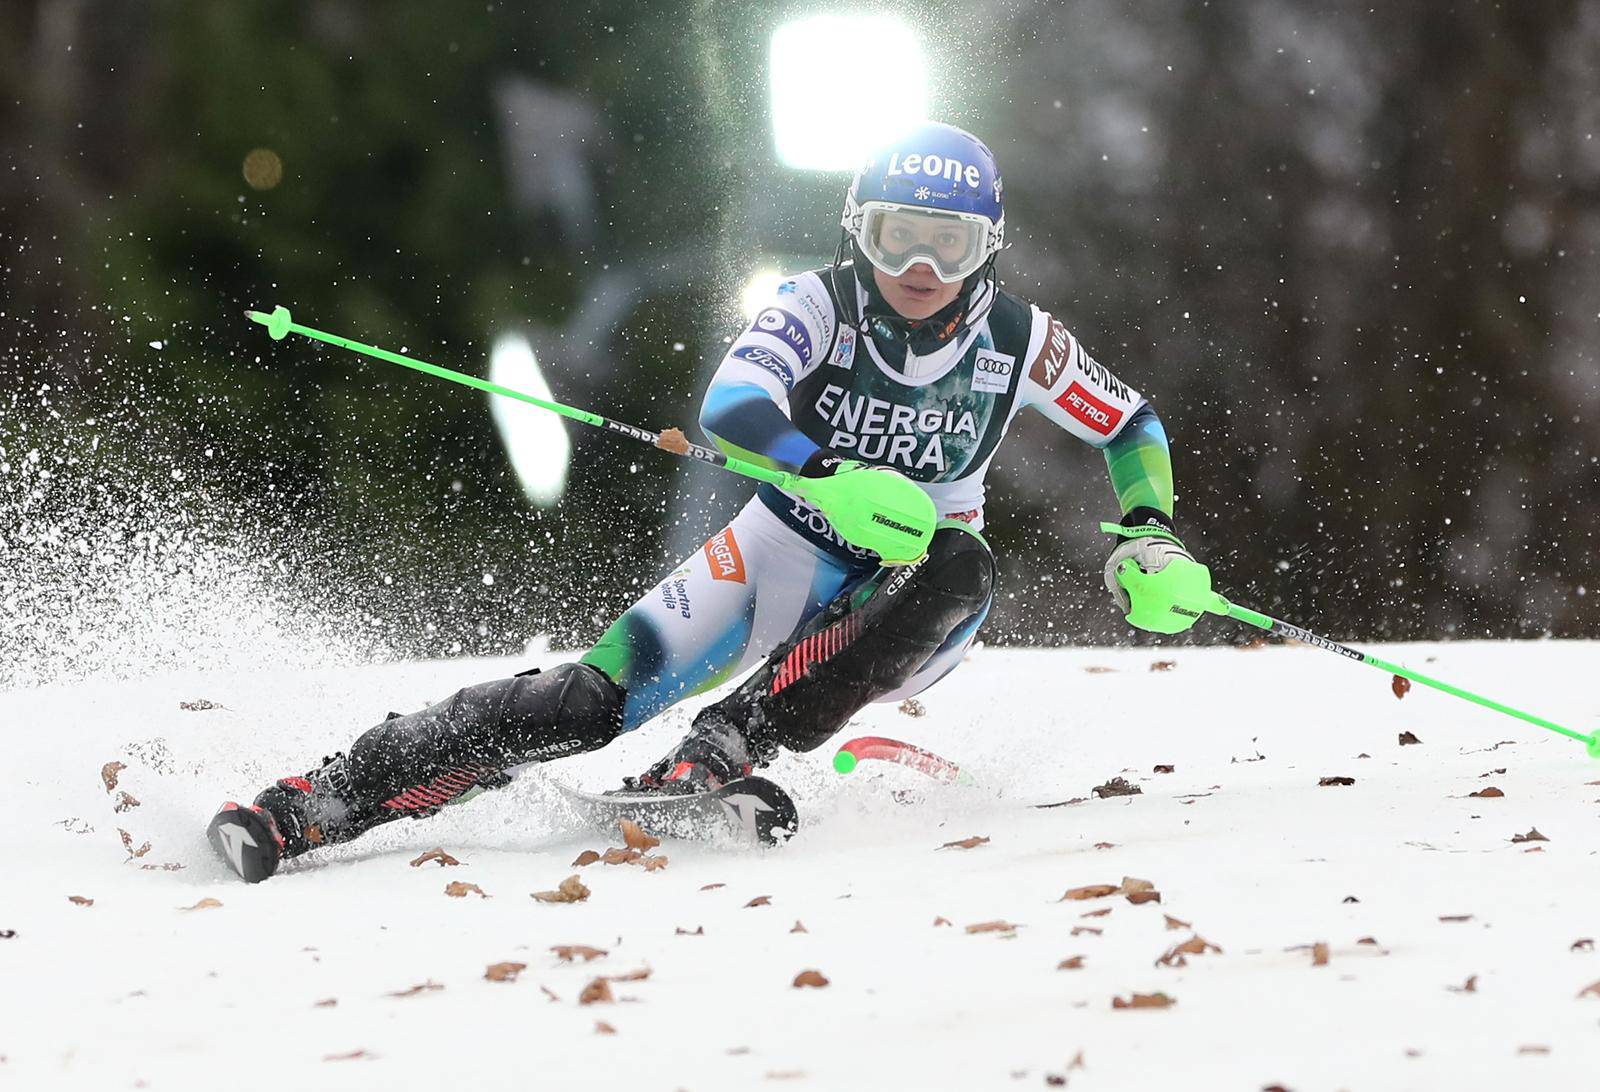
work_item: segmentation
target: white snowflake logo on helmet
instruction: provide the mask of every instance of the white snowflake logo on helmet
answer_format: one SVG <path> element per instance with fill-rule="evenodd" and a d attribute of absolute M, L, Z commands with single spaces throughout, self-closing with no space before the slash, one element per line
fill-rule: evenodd
<path fill-rule="evenodd" d="M 931 195 L 930 187 L 925 186 L 921 186 L 914 191 L 914 197 L 918 200 L 928 200 Z"/>

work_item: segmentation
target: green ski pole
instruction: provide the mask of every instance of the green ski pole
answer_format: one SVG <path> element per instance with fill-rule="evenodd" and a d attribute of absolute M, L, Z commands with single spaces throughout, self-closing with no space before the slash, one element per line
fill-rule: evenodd
<path fill-rule="evenodd" d="M 1162 573 L 1162 592 L 1153 592 L 1153 575 L 1144 573 L 1131 559 L 1123 562 L 1116 577 L 1130 595 L 1129 621 L 1140 628 L 1155 632 L 1175 632 L 1171 616 L 1192 619 L 1206 613 L 1218 614 L 1289 639 L 1337 654 L 1583 743 L 1590 757 L 1600 758 L 1600 736 L 1583 733 L 1341 644 L 1303 628 L 1231 602 L 1211 588 L 1209 572 L 1199 564 L 1182 558 L 1168 562 L 1168 569 L 1179 565 L 1177 573 Z M 1171 536 L 1157 528 L 1128 527 L 1102 522 L 1100 530 L 1125 537 Z"/>
<path fill-rule="evenodd" d="M 653 445 L 674 454 L 693 458 L 800 496 L 817 507 L 848 542 L 877 553 L 887 565 L 911 564 L 925 555 L 937 518 L 931 499 L 915 483 L 898 474 L 877 472 L 874 467 L 817 478 L 805 478 L 793 473 L 775 470 L 689 442 L 678 430 L 669 430 L 666 435 L 522 392 L 480 378 L 293 322 L 289 309 L 279 305 L 270 313 L 246 310 L 247 318 L 264 326 L 275 341 L 293 333 L 486 392 L 524 402 L 574 420 Z"/>

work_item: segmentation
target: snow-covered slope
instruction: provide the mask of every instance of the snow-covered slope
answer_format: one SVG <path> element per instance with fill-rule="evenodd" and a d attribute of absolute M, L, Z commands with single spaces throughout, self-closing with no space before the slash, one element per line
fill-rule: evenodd
<path fill-rule="evenodd" d="M 97 681 L 0 694 L 0 932 L 0 1058 L 0 1088 L 428 1088 L 807 1089 L 1212 1088 L 1369 1089 L 1587 1087 L 1600 1069 L 1600 997 L 1579 994 L 1600 979 L 1600 916 L 1595 907 L 1600 768 L 1578 746 L 1419 688 L 1397 701 L 1384 675 L 1306 648 L 1182 650 L 979 651 L 912 716 L 881 706 L 859 716 L 850 733 L 902 737 L 965 763 L 978 786 L 943 788 L 895 766 L 834 775 L 823 751 L 773 768 L 798 798 L 807 826 L 786 849 L 750 854 L 668 843 L 666 869 L 570 862 L 619 839 L 576 828 L 546 779 L 604 788 L 653 757 L 687 721 L 686 709 L 604 751 L 527 772 L 512 788 L 305 859 L 261 886 L 241 885 L 211 857 L 202 830 L 215 805 L 314 763 L 391 709 L 409 710 L 513 665 L 479 661 Z M 1591 643 L 1394 646 L 1382 654 L 1586 729 L 1596 723 L 1588 676 Z M 1125 881 L 1149 880 L 1161 901 L 1135 905 L 1121 894 L 1061 902 L 1067 889 Z M 550 905 L 529 897 L 576 873 L 593 893 L 583 903 Z M 612 1003 L 579 1004 L 592 979 L 638 971 L 649 977 L 611 982 Z M 1196 935 L 1221 949 L 1158 966 L 1163 953 Z M 1143 793 L 1101 800 L 1090 790 L 1120 774 Z M 434 845 L 460 858 L 457 868 L 407 863 Z M 1166 1009 L 1114 1009 L 1136 992 L 1173 998 Z M 561 962 L 552 945 L 603 948 L 594 962 Z M 515 981 L 486 981 L 488 966 L 526 963 Z M 829 985 L 796 989 L 795 975 L 814 968 Z M 102 786 L 102 765 L 122 761 L 116 792 Z M 446 897 L 451 881 L 475 884 L 486 896 Z M 974 849 L 938 847 L 972 835 L 990 839 Z M 1512 842 L 1536 827 L 1549 841 Z"/>

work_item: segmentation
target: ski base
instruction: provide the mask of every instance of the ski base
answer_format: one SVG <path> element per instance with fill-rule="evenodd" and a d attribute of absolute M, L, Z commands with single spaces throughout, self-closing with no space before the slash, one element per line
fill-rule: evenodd
<path fill-rule="evenodd" d="M 798 831 L 798 813 L 790 796 L 776 784 L 761 777 L 746 777 L 734 780 L 714 791 L 679 795 L 654 792 L 589 793 L 559 785 L 563 795 L 585 821 L 601 829 L 613 829 L 619 819 L 630 819 L 654 837 L 751 845 L 779 845 Z"/>

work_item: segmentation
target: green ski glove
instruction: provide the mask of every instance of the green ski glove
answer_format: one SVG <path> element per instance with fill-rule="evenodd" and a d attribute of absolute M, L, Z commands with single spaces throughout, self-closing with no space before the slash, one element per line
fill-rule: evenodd
<path fill-rule="evenodd" d="M 1124 538 L 1113 550 L 1105 566 L 1105 584 L 1128 622 L 1137 628 L 1151 632 L 1172 634 L 1188 630 L 1216 601 L 1207 567 L 1195 561 L 1170 529 L 1153 521 L 1132 526 L 1102 523 L 1101 530 Z"/>
<path fill-rule="evenodd" d="M 938 517 L 932 499 L 917 484 L 889 467 L 868 466 L 827 453 L 821 458 L 814 457 L 785 487 L 818 508 L 848 543 L 877 553 L 885 566 L 913 564 L 925 555 Z"/>

